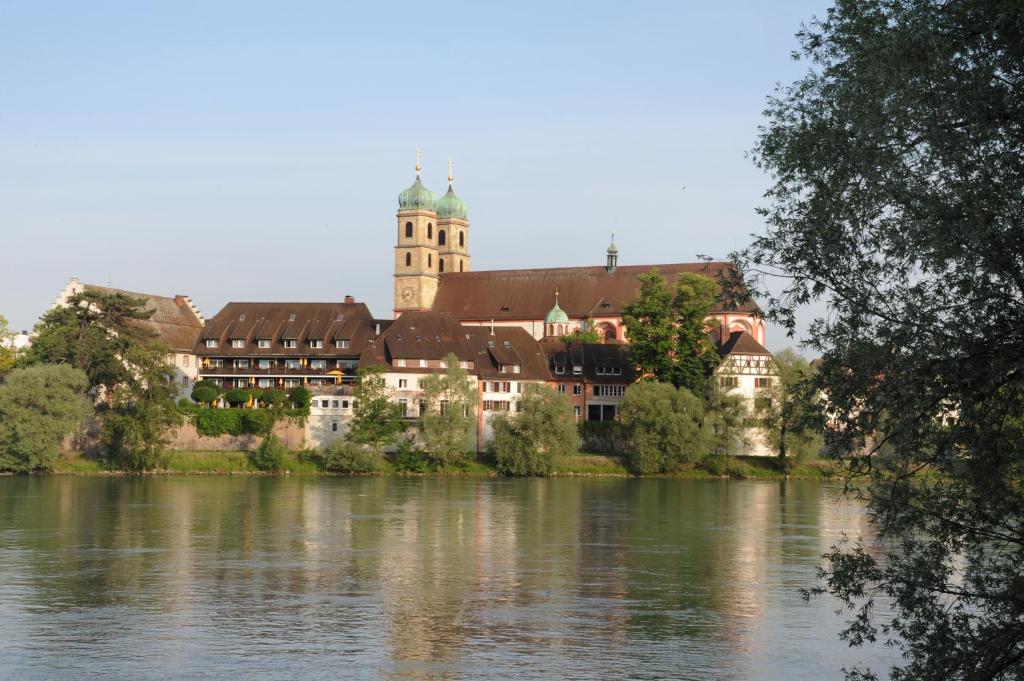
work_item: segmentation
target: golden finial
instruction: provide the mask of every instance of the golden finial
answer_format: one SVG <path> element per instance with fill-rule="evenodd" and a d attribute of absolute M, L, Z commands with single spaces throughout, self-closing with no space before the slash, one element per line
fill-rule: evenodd
<path fill-rule="evenodd" d="M 450 186 L 453 181 L 453 161 L 451 157 L 448 160 L 448 179 Z"/>
<path fill-rule="evenodd" d="M 419 146 L 417 146 L 416 151 L 416 164 L 415 168 L 417 176 L 419 176 L 422 169 L 421 164 L 421 150 Z"/>

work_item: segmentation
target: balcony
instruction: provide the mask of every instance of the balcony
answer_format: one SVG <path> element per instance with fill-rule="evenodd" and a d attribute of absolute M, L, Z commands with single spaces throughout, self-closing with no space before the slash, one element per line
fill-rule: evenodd
<path fill-rule="evenodd" d="M 355 379 L 356 369 L 329 367 L 321 369 L 312 368 L 308 366 L 296 368 L 286 368 L 282 366 L 278 366 L 267 368 L 259 368 L 256 364 L 248 367 L 236 367 L 232 366 L 210 367 L 200 366 L 198 370 L 199 374 L 205 376 L 267 376 L 298 377 L 309 376 L 314 377 L 325 376 L 338 376 L 344 379 Z"/>

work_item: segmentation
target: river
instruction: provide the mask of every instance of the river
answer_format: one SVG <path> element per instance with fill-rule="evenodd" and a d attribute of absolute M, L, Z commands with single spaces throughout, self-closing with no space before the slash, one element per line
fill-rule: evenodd
<path fill-rule="evenodd" d="M 853 537 L 869 531 L 864 510 L 832 484 L 809 481 L 727 481 L 606 479 L 485 480 L 445 478 L 76 477 L 0 477 L 0 678 L 23 679 L 526 679 L 841 679 L 840 668 L 863 660 L 881 669 L 895 657 L 888 649 L 851 650 L 836 637 L 843 621 L 828 597 L 804 603 L 797 589 L 814 583 L 817 557 L 846 531 Z"/>

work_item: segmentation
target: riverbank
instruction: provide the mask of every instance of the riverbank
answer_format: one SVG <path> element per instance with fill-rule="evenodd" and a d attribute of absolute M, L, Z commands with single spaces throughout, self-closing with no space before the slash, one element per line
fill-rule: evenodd
<path fill-rule="evenodd" d="M 654 477 L 697 479 L 731 478 L 736 479 L 831 479 L 841 477 L 841 470 L 832 462 L 817 460 L 797 465 L 787 471 L 783 469 L 775 457 L 731 457 L 714 465 L 689 466 L 673 473 Z M 160 469 L 146 473 L 150 475 L 271 475 L 253 468 L 247 451 L 169 451 Z M 600 477 L 637 477 L 628 469 L 625 457 L 581 453 L 565 459 L 557 466 L 555 475 L 569 477 L 591 476 Z M 393 476 L 500 477 L 494 467 L 484 460 L 476 460 L 458 468 L 442 469 L 432 468 L 422 472 L 399 471 L 389 460 L 383 460 L 379 469 L 370 475 Z M 64 452 L 54 467 L 53 474 L 87 475 L 125 475 L 131 473 L 105 468 L 103 462 L 71 452 Z M 286 453 L 280 470 L 273 475 L 337 475 L 323 470 L 316 459 L 301 451 Z"/>

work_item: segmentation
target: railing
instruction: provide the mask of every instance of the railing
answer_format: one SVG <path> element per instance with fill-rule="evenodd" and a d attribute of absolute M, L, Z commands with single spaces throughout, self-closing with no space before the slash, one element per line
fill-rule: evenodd
<path fill-rule="evenodd" d="M 201 365 L 198 369 L 199 374 L 214 376 L 235 376 L 239 375 L 250 376 L 326 376 L 333 372 L 340 371 L 344 377 L 354 377 L 356 373 L 355 369 L 331 367 L 315 368 L 308 366 L 293 368 L 278 366 L 267 368 L 261 368 L 257 366 L 239 367 L 231 366 L 209 367 Z"/>

